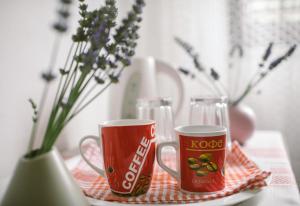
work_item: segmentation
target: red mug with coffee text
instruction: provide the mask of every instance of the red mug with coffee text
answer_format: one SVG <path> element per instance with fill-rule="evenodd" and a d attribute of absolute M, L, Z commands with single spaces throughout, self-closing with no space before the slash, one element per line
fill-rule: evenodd
<path fill-rule="evenodd" d="M 159 165 L 179 182 L 179 186 L 182 191 L 189 192 L 200 192 L 208 193 L 222 190 L 225 186 L 225 165 L 226 143 L 226 128 L 217 126 L 209 126 L 191 125 L 189 126 L 180 126 L 175 129 L 177 141 L 161 143 L 157 146 L 157 160 Z M 177 162 L 177 171 L 175 171 L 164 164 L 161 157 L 162 147 L 169 146 L 176 148 Z"/>
<path fill-rule="evenodd" d="M 119 195 L 132 196 L 137 196 L 146 193 L 149 189 L 152 177 L 155 157 L 155 125 L 154 121 L 148 120 L 132 120 L 116 120 L 104 122 L 103 124 L 99 125 L 100 138 L 96 136 L 88 136 L 81 139 L 79 146 L 81 155 L 90 167 L 99 173 L 99 175 L 106 178 L 112 192 Z M 104 168 L 102 169 L 92 163 L 87 159 L 82 150 L 82 143 L 88 139 L 94 139 L 102 150 Z"/>

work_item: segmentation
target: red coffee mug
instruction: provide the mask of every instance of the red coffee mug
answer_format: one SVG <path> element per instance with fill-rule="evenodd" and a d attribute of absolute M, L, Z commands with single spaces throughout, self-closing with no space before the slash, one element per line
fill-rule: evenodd
<path fill-rule="evenodd" d="M 102 176 L 106 178 L 112 192 L 120 195 L 131 196 L 135 196 L 146 193 L 148 190 L 151 182 L 155 157 L 155 125 L 154 121 L 146 120 L 115 120 L 105 122 L 99 126 L 100 138 L 96 136 L 88 136 L 81 139 L 79 146 L 81 155 L 88 165 L 96 171 Z M 102 152 L 104 163 L 104 169 L 101 169 L 97 166 L 93 164 L 84 156 L 84 152 L 82 150 L 82 143 L 88 139 L 94 139 L 102 150 Z"/>
<path fill-rule="evenodd" d="M 214 192 L 221 190 L 225 187 L 225 164 L 226 142 L 226 129 L 218 126 L 204 126 L 193 125 L 189 126 L 182 126 L 175 128 L 177 139 L 177 141 L 171 142 L 160 143 L 157 148 L 157 160 L 159 165 L 179 182 L 180 189 L 186 192 L 203 192 L 207 193 Z M 163 163 L 161 156 L 162 147 L 171 146 L 175 148 L 177 157 L 177 171 L 172 170 Z"/>

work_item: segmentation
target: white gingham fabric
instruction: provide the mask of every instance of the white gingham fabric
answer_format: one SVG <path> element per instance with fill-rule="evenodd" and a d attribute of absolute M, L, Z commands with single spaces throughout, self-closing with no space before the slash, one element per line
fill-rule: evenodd
<path fill-rule="evenodd" d="M 137 197 L 120 197 L 111 193 L 109 186 L 105 178 L 101 177 L 95 172 L 82 160 L 80 162 L 72 171 L 74 177 L 84 192 L 86 196 L 101 200 L 109 201 L 113 201 L 125 203 L 140 203 L 145 204 L 156 203 L 185 203 L 202 201 L 215 199 L 231 195 L 242 190 L 259 188 L 267 185 L 266 184 L 265 180 L 270 174 L 270 172 L 263 171 L 258 168 L 254 162 L 250 160 L 237 143 L 233 143 L 232 151 L 227 156 L 227 160 L 225 176 L 225 187 L 222 191 L 212 194 L 205 195 L 201 194 L 189 194 L 181 192 L 177 184 L 176 180 L 172 178 L 169 174 L 164 171 L 157 165 L 155 165 L 154 173 L 149 191 L 145 194 Z M 87 146 L 86 155 L 91 161 L 99 164 L 100 160 L 100 156 L 98 147 L 91 143 Z M 175 168 L 175 156 L 169 156 L 165 161 L 169 167 Z"/>

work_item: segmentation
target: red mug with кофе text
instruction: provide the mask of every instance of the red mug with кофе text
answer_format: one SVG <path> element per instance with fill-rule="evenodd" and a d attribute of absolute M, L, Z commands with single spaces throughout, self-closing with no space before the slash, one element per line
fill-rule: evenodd
<path fill-rule="evenodd" d="M 226 143 L 226 128 L 218 126 L 209 126 L 191 125 L 189 126 L 180 126 L 175 129 L 177 141 L 160 143 L 157 147 L 157 159 L 158 163 L 161 167 L 178 181 L 180 189 L 186 192 L 207 193 L 215 192 L 224 189 L 225 185 L 225 165 Z M 166 146 L 171 146 L 175 148 L 177 157 L 177 171 L 175 171 L 164 164 L 162 160 L 162 148 Z"/>
<path fill-rule="evenodd" d="M 113 193 L 126 196 L 137 196 L 146 193 L 149 189 L 152 177 L 155 158 L 155 122 L 150 120 L 139 120 L 129 119 L 127 120 L 116 120 L 104 122 L 103 124 L 99 125 L 100 138 L 96 136 L 87 136 L 81 139 L 79 146 L 81 155 L 88 165 L 96 171 L 102 176 L 106 178 Z M 95 140 L 102 151 L 104 166 L 103 170 L 92 163 L 87 159 L 82 150 L 82 144 L 86 139 L 91 139 Z"/>

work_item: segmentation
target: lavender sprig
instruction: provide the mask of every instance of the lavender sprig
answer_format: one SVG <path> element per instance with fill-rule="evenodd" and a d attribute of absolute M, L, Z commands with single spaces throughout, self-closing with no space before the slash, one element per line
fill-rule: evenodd
<path fill-rule="evenodd" d="M 178 71 L 187 76 L 191 76 L 193 78 L 191 75 L 195 76 L 194 75 L 190 70 L 189 70 L 185 68 L 181 67 L 180 68 L 179 66 Z"/>
<path fill-rule="evenodd" d="M 68 22 L 67 22 L 70 15 L 70 11 L 69 11 L 71 3 L 72 5 L 72 0 L 60 0 L 60 7 L 57 11 L 58 17 L 57 21 L 53 24 L 53 28 L 59 33 L 65 33 L 67 31 L 68 27 Z"/>
<path fill-rule="evenodd" d="M 203 73 L 207 80 L 211 82 L 211 84 L 215 90 L 218 94 L 219 95 L 223 95 L 228 93 L 222 83 L 219 81 L 220 77 L 216 70 L 212 69 L 211 68 L 208 72 L 202 65 L 199 60 L 199 56 L 198 54 L 190 44 L 177 37 L 175 37 L 175 42 L 184 49 L 187 54 L 192 58 L 195 67 L 199 72 Z"/>
<path fill-rule="evenodd" d="M 272 52 L 273 44 L 273 42 L 270 42 L 262 58 L 262 61 L 259 63 L 259 67 L 264 67 L 265 62 L 267 61 L 270 56 Z"/>
<path fill-rule="evenodd" d="M 276 68 L 285 60 L 292 56 L 292 55 L 295 51 L 297 47 L 297 45 L 293 45 L 288 49 L 286 53 L 272 61 L 271 62 L 268 66 L 266 70 L 260 70 L 255 74 L 246 87 L 246 88 L 242 94 L 234 101 L 232 103 L 234 106 L 239 104 L 255 87 L 265 78 Z M 267 51 L 270 50 L 270 46 L 269 44 Z"/>
<path fill-rule="evenodd" d="M 30 103 L 34 113 L 33 114 L 32 119 L 35 124 L 37 121 L 37 116 L 38 112 L 36 103 L 31 99 L 28 100 Z"/>
<path fill-rule="evenodd" d="M 33 123 L 30 137 L 30 141 L 28 147 L 28 151 L 31 151 L 32 149 L 32 148 L 35 138 L 34 139 L 35 135 L 36 129 L 38 117 L 38 112 L 36 103 L 31 99 L 28 100 L 31 105 L 31 106 L 33 110 L 33 114 L 32 119 Z"/>
<path fill-rule="evenodd" d="M 210 74 L 212 78 L 216 81 L 218 81 L 220 77 L 219 73 L 213 68 L 210 69 Z"/>
<path fill-rule="evenodd" d="M 199 56 L 197 52 L 195 52 L 194 48 L 188 43 L 177 37 L 175 37 L 175 42 L 185 50 L 187 54 L 191 57 L 196 68 L 197 69 L 201 72 L 205 71 L 205 69 L 202 65 L 199 60 Z"/>
<path fill-rule="evenodd" d="M 270 70 L 272 70 L 278 66 L 283 60 L 285 60 L 293 54 L 296 49 L 297 45 L 292 45 L 294 46 L 290 47 L 288 51 L 282 56 L 278 58 L 271 62 L 268 68 Z"/>

